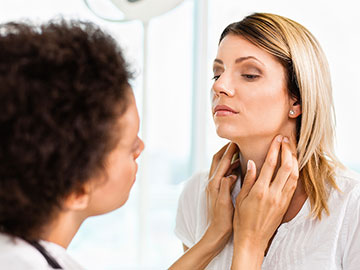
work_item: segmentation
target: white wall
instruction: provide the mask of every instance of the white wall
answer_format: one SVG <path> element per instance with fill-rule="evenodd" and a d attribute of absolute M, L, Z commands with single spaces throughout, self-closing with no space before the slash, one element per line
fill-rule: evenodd
<path fill-rule="evenodd" d="M 210 4 L 209 41 L 209 79 L 211 75 L 211 64 L 216 54 L 218 40 L 223 29 L 230 23 L 241 20 L 245 16 L 255 12 L 266 12 L 278 14 L 294 20 L 308 28 L 320 42 L 329 62 L 332 77 L 334 98 L 337 121 L 337 154 L 344 164 L 360 171 L 360 159 L 358 155 L 360 148 L 360 113 L 358 101 L 360 100 L 360 27 L 359 14 L 360 8 L 358 1 L 350 0 L 337 1 L 331 0 L 305 0 L 299 1 L 273 0 L 234 1 L 230 0 L 211 0 Z M 209 133 L 213 135 L 208 140 L 209 157 L 223 142 L 216 137 L 212 122 L 209 115 Z M 210 90 L 211 81 L 208 86 Z"/>

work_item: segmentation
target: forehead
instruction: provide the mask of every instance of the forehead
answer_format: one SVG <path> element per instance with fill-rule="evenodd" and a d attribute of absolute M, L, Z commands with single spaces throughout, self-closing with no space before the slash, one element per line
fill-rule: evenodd
<path fill-rule="evenodd" d="M 277 58 L 269 53 L 263 49 L 255 45 L 243 37 L 239 35 L 232 34 L 228 34 L 220 43 L 218 49 L 216 58 L 221 60 L 225 62 L 231 61 L 232 62 L 237 59 L 243 57 L 254 56 L 263 63 L 269 65 L 281 65 Z"/>
<path fill-rule="evenodd" d="M 129 141 L 133 141 L 136 136 L 137 136 L 139 129 L 139 122 L 140 122 L 135 100 L 133 93 L 128 94 L 130 95 L 128 99 L 128 105 L 126 111 L 120 116 L 119 121 L 119 127 L 121 130 L 121 136 L 120 143 L 126 143 Z"/>

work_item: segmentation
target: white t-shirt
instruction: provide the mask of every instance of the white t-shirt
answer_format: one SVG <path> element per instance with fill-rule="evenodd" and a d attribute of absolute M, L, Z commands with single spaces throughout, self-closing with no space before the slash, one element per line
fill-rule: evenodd
<path fill-rule="evenodd" d="M 305 202 L 299 213 L 290 222 L 282 224 L 274 238 L 262 265 L 262 270 L 340 270 L 360 270 L 360 175 L 350 171 L 338 171 L 336 181 L 341 191 L 332 190 L 328 200 L 330 216 L 323 214 L 321 221 L 311 218 L 309 199 Z M 188 180 L 180 197 L 178 206 L 175 233 L 184 244 L 190 248 L 201 239 L 207 228 L 206 219 L 206 194 L 205 190 L 208 179 L 208 173 L 198 173 Z M 215 270 L 226 270 L 231 268 L 233 248 L 233 242 L 231 238 L 224 249 L 210 263 L 206 269 Z M 239 178 L 232 193 L 233 201 L 240 190 L 240 180 Z"/>
<path fill-rule="evenodd" d="M 49 266 L 46 260 L 40 252 L 35 248 L 28 243 L 21 239 L 12 237 L 2 233 L 0 233 L 0 269 L 13 270 L 47 270 L 54 269 Z M 45 241 L 40 241 L 40 243 L 50 255 L 54 258 L 63 269 L 68 270 L 77 270 L 84 269 L 75 261 L 69 256 L 64 248 L 54 243 L 49 242 Z"/>

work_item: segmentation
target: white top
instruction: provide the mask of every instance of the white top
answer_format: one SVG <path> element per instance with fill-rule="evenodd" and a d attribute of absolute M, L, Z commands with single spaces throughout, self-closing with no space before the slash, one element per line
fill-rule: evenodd
<path fill-rule="evenodd" d="M 360 176 L 350 171 L 339 171 L 336 177 L 336 181 L 342 193 L 335 190 L 331 191 L 328 201 L 330 216 L 323 214 L 321 222 L 310 217 L 310 203 L 307 199 L 300 211 L 293 220 L 280 226 L 274 238 L 262 265 L 262 270 L 336 270 L 340 269 L 351 270 L 360 270 Z M 175 233 L 186 246 L 191 247 L 200 240 L 206 229 L 206 194 L 205 190 L 208 179 L 208 173 L 198 173 L 188 180 L 180 197 L 178 206 Z M 233 250 L 233 242 L 231 238 L 224 249 L 210 263 L 206 269 L 217 270 L 230 270 Z M 232 193 L 233 201 L 240 190 L 240 180 L 239 178 Z"/>
<path fill-rule="evenodd" d="M 5 234 L 0 233 L 0 269 L 13 270 L 25 269 L 28 270 L 48 270 L 53 269 L 48 264 L 46 260 L 40 252 L 35 248 L 23 240 L 18 238 L 11 237 Z M 68 270 L 77 270 L 84 269 L 67 254 L 66 250 L 62 247 L 56 244 L 50 242 L 44 241 L 40 241 L 40 243 L 46 250 L 58 263 L 63 269 Z"/>

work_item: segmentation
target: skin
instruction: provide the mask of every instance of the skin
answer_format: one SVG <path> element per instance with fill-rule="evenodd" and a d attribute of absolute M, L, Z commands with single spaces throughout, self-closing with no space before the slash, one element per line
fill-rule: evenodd
<path fill-rule="evenodd" d="M 230 194 L 233 185 L 237 178 L 232 172 L 241 165 L 239 160 L 232 162 L 233 156 L 238 150 L 236 143 L 230 143 L 225 146 L 214 156 L 210 171 L 210 181 L 207 189 L 210 201 L 210 224 L 202 239 L 191 248 L 186 247 L 186 253 L 169 269 L 193 269 L 197 270 L 204 269 L 217 254 L 224 248 L 230 237 L 234 232 L 234 249 L 232 269 L 237 270 L 241 269 L 260 270 L 265 250 L 269 240 L 279 225 L 288 207 L 297 185 L 298 169 L 296 157 L 292 155 L 290 143 L 286 137 L 278 136 L 272 142 L 266 160 L 258 178 L 256 178 L 256 168 L 254 162 L 250 161 L 243 183 L 242 189 L 237 197 L 235 208 L 232 203 Z M 275 176 L 276 165 L 273 161 L 278 159 L 281 154 L 282 163 Z"/>
<path fill-rule="evenodd" d="M 139 118 L 133 94 L 129 93 L 129 106 L 123 116 L 119 118 L 119 143 L 109 155 L 105 164 L 105 173 L 88 181 L 83 187 L 81 192 L 73 192 L 64 200 L 63 209 L 51 223 L 45 227 L 44 233 L 41 238 L 67 248 L 83 221 L 88 217 L 109 212 L 122 206 L 127 200 L 135 179 L 137 168 L 136 160 L 144 149 L 144 144 L 137 135 L 139 128 Z M 273 212 L 269 212 L 269 204 L 266 204 L 264 213 L 271 213 L 272 216 L 266 215 L 267 220 L 273 220 L 277 217 L 271 226 L 266 226 L 267 231 L 260 224 L 265 222 L 252 212 L 245 214 L 246 219 L 256 221 L 246 223 L 236 222 L 243 219 L 245 211 L 240 211 L 240 215 L 235 212 L 235 217 L 230 195 L 232 187 L 237 178 L 232 175 L 225 177 L 230 171 L 240 165 L 239 160 L 231 165 L 231 160 L 237 149 L 236 144 L 229 144 L 221 150 L 214 156 L 210 172 L 211 178 L 209 189 L 211 204 L 210 226 L 201 240 L 169 268 L 172 269 L 203 269 L 224 247 L 232 234 L 234 228 L 241 227 L 237 231 L 246 233 L 235 234 L 236 246 L 238 255 L 234 257 L 235 261 L 241 269 L 251 269 L 247 263 L 256 261 L 260 254 L 258 246 L 264 246 L 263 241 L 253 241 L 259 239 L 259 233 L 265 234 L 269 230 L 273 232 L 273 228 L 284 211 L 278 204 Z M 241 209 L 241 204 L 248 208 L 247 204 L 254 205 L 259 201 L 248 195 L 254 181 L 250 173 L 245 179 L 244 186 L 248 183 L 248 188 L 242 188 L 242 200 L 237 202 L 237 209 Z M 279 148 L 274 148 L 271 152 L 277 156 Z M 293 190 L 289 189 L 287 194 Z M 287 177 L 280 177 L 281 180 Z M 293 181 L 288 183 L 297 183 Z M 264 208 L 264 204 L 260 207 Z"/>
<path fill-rule="evenodd" d="M 297 182 L 299 173 L 297 159 L 292 153 L 290 142 L 287 137 L 280 136 L 276 136 L 272 142 L 263 166 L 257 178 L 256 167 L 253 161 L 248 162 L 247 170 L 240 193 L 237 197 L 236 202 L 233 224 L 234 236 L 234 249 L 232 265 L 232 269 L 260 269 L 269 243 L 273 236 L 275 231 L 282 221 L 291 201 L 298 182 Z M 281 164 L 277 171 L 277 161 L 280 154 L 281 158 Z"/>
<path fill-rule="evenodd" d="M 218 52 L 213 66 L 214 76 L 214 83 L 212 89 L 212 99 L 213 117 L 217 133 L 221 137 L 228 139 L 236 144 L 240 150 L 240 160 L 242 175 L 246 173 L 247 162 L 251 160 L 255 162 L 258 177 L 263 165 L 270 146 L 273 139 L 278 133 L 290 139 L 293 154 L 296 154 L 296 142 L 295 138 L 296 126 L 296 119 L 301 113 L 301 106 L 294 97 L 289 97 L 286 80 L 286 71 L 280 62 L 272 55 L 251 43 L 241 36 L 229 34 L 219 43 Z M 288 210 L 285 214 L 283 222 L 287 222 L 294 218 L 301 208 L 307 197 L 300 180 Z M 235 113 L 228 115 L 222 116 L 220 112 L 215 112 L 216 105 L 225 105 L 231 108 Z M 290 114 L 291 109 L 295 114 Z"/>
<path fill-rule="evenodd" d="M 296 194 L 302 195 L 301 185 L 296 185 L 298 169 L 296 159 L 293 155 L 295 147 L 292 139 L 296 126 L 295 119 L 301 112 L 300 106 L 286 94 L 284 69 L 273 57 L 240 37 L 229 35 L 220 44 L 214 71 L 216 80 L 213 87 L 213 109 L 218 105 L 227 105 L 237 112 L 233 115 L 219 116 L 214 110 L 214 120 L 218 135 L 233 141 L 214 156 L 210 172 L 208 191 L 210 198 L 210 224 L 202 239 L 182 256 L 170 269 L 203 269 L 223 248 L 234 232 L 234 255 L 232 269 L 260 269 L 266 247 L 274 232 L 280 223 L 295 216 L 302 206 L 301 199 L 295 200 Z M 66 248 L 84 220 L 88 217 L 109 212 L 122 206 L 127 200 L 136 175 L 137 167 L 136 160 L 142 151 L 145 144 L 138 138 L 139 119 L 133 94 L 130 94 L 130 105 L 119 121 L 122 131 L 118 146 L 110 153 L 105 166 L 106 174 L 89 180 L 83 187 L 81 191 L 70 194 L 64 201 L 63 211 L 45 228 L 42 239 L 56 243 Z M 232 204 L 230 194 L 236 179 L 232 172 L 238 165 L 242 169 L 243 187 L 237 199 L 235 209 Z M 231 164 L 232 157 L 240 150 L 241 159 Z M 254 76 L 242 76 L 251 71 L 261 73 Z M 273 139 L 276 134 L 284 134 L 280 141 Z M 289 109 L 295 110 L 295 114 L 289 115 Z M 249 55 L 260 59 L 260 64 Z M 240 57 L 245 57 L 241 62 L 235 61 Z M 255 208 L 258 211 L 248 211 Z M 278 163 L 279 156 L 282 163 Z M 248 160 L 250 165 L 247 171 Z"/>
<path fill-rule="evenodd" d="M 121 207 L 128 199 L 130 191 L 135 181 L 138 167 L 136 160 L 140 155 L 144 148 L 144 142 L 138 137 L 139 125 L 139 117 L 135 101 L 133 94 L 129 90 L 129 103 L 126 112 L 119 118 L 117 127 L 120 131 L 116 132 L 120 137 L 117 146 L 113 149 L 107 158 L 105 164 L 105 171 L 85 183 L 80 192 L 72 192 L 64 201 L 63 208 L 57 216 L 45 229 L 41 238 L 67 248 L 83 221 L 88 217 L 107 213 Z"/>
<path fill-rule="evenodd" d="M 210 214 L 215 218 L 210 221 L 216 223 L 217 217 L 223 219 L 218 233 L 224 236 L 221 247 L 229 234 L 234 233 L 234 249 L 232 269 L 247 269 L 251 270 L 260 269 L 264 256 L 279 225 L 294 218 L 303 205 L 307 197 L 301 182 L 297 181 L 299 174 L 298 165 L 296 157 L 296 119 L 301 113 L 301 107 L 297 100 L 289 96 L 286 81 L 286 70 L 275 57 L 238 35 L 228 34 L 219 45 L 213 69 L 214 73 L 214 83 L 212 89 L 212 101 L 213 117 L 218 135 L 233 142 L 220 150 L 214 157 L 210 172 L 208 191 L 210 198 Z M 228 197 L 221 192 L 223 185 L 233 184 L 235 178 L 228 176 L 236 166 L 241 166 L 242 188 L 236 200 L 235 210 Z M 231 164 L 232 157 L 238 151 L 240 159 Z M 216 212 L 218 201 L 222 204 L 222 212 Z M 227 109 L 216 107 L 226 105 L 230 110 L 230 114 Z M 188 248 L 184 246 L 184 251 L 191 252 Z M 295 113 L 290 115 L 290 109 Z M 220 252 L 216 251 L 215 256 Z"/>

